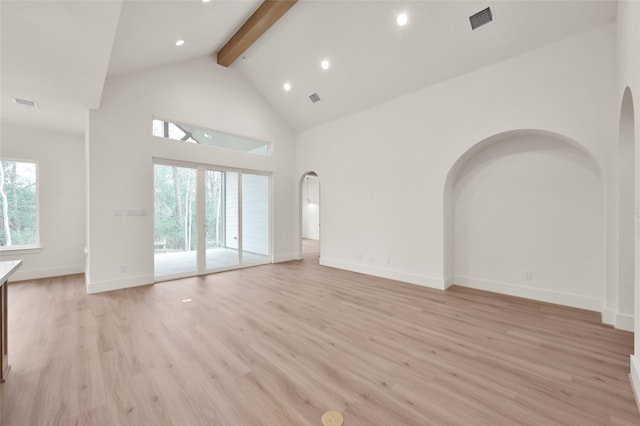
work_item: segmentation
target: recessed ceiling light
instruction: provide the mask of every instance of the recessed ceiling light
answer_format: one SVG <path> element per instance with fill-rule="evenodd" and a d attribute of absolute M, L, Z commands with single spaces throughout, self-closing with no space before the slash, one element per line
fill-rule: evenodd
<path fill-rule="evenodd" d="M 210 139 L 211 138 L 213 137 L 209 134 L 208 133 L 204 133 L 204 135 L 205 137 Z"/>
<path fill-rule="evenodd" d="M 185 42 L 184 40 L 180 39 L 181 40 L 177 40 L 175 43 L 176 46 L 182 46 Z"/>
<path fill-rule="evenodd" d="M 406 13 L 402 13 L 398 15 L 396 20 L 398 25 L 401 26 L 402 26 L 406 25 L 408 21 L 408 17 Z"/>
<path fill-rule="evenodd" d="M 325 70 L 329 69 L 330 65 L 330 63 L 329 61 L 325 59 L 326 60 L 322 60 L 321 65 L 321 67 Z"/>
<path fill-rule="evenodd" d="M 289 84 L 288 82 L 283 84 L 283 89 L 286 91 L 290 91 L 292 87 L 290 83 Z"/>
<path fill-rule="evenodd" d="M 208 3 L 212 0 L 202 0 L 203 3 Z"/>

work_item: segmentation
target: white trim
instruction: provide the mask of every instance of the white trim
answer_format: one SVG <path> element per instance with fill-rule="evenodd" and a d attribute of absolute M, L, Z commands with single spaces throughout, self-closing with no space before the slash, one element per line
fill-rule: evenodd
<path fill-rule="evenodd" d="M 517 284 L 487 280 L 473 277 L 461 276 L 455 276 L 455 284 L 462 286 L 520 297 L 551 303 L 600 312 L 602 308 L 602 300 L 598 299 L 574 294 L 524 286 Z"/>
<path fill-rule="evenodd" d="M 75 265 L 75 266 L 35 269 L 30 270 L 28 269 L 22 269 L 17 271 L 12 277 L 12 281 L 18 281 L 33 280 L 52 277 L 68 275 L 80 274 L 84 273 L 84 265 Z"/>
<path fill-rule="evenodd" d="M 628 314 L 616 313 L 615 328 L 622 330 L 633 332 L 634 330 L 634 316 Z"/>
<path fill-rule="evenodd" d="M 615 326 L 616 320 L 616 312 L 612 310 L 605 309 L 601 311 L 601 322 L 604 324 Z"/>
<path fill-rule="evenodd" d="M 452 275 L 450 275 L 444 278 L 444 286 L 445 290 L 455 284 L 455 277 Z"/>
<path fill-rule="evenodd" d="M 296 260 L 302 260 L 302 256 L 297 255 L 293 253 L 284 253 L 286 254 L 281 254 L 274 256 L 273 263 L 278 263 L 291 261 Z"/>
<path fill-rule="evenodd" d="M 640 362 L 639 355 L 630 355 L 630 379 L 631 385 L 636 401 L 637 407 L 640 412 Z"/>
<path fill-rule="evenodd" d="M 92 294 L 109 291 L 146 285 L 153 284 L 154 280 L 153 276 L 147 275 L 139 276 L 130 277 L 118 280 L 109 280 L 90 283 L 86 284 L 88 294 Z"/>
<path fill-rule="evenodd" d="M 346 270 L 350 271 L 389 279 L 441 290 L 445 290 L 444 280 L 439 278 L 418 274 L 399 271 L 351 262 L 342 261 L 342 260 L 320 257 L 320 265 Z"/>
<path fill-rule="evenodd" d="M 13 246 L 9 247 L 0 247 L 0 254 L 6 256 L 10 255 L 14 255 L 18 256 L 26 254 L 36 254 L 41 253 L 44 248 L 43 246 Z"/>

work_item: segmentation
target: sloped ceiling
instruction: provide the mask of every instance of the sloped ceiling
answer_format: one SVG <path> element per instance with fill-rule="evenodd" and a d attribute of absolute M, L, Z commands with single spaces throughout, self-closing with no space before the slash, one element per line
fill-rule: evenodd
<path fill-rule="evenodd" d="M 1 120 L 5 123 L 83 133 L 85 128 L 87 110 L 98 107 L 107 70 L 122 3 L 118 1 L 4 1 L 0 2 L 0 61 Z M 30 109 L 14 104 L 12 97 L 36 101 L 40 109 Z"/>
<path fill-rule="evenodd" d="M 303 130 L 346 115 L 398 96 L 614 21 L 616 12 L 616 1 L 401 1 L 360 1 L 300 0 L 291 10 L 251 47 L 232 67 L 245 76 L 295 130 Z M 260 4 L 261 0 L 213 0 L 206 4 L 199 0 L 126 0 L 46 1 L 2 0 L 0 4 L 1 42 L 1 122 L 84 133 L 87 110 L 98 108 L 106 77 L 215 53 Z M 496 21 L 475 31 L 470 30 L 468 16 L 488 6 L 494 9 Z M 31 99 L 41 104 L 37 111 L 14 105 L 11 97 Z M 400 11 L 409 14 L 409 24 L 400 28 L 394 21 Z M 322 100 L 313 105 L 307 97 L 316 91 Z M 321 69 L 319 63 L 326 58 L 332 63 L 328 70 Z M 282 89 L 286 81 L 293 86 L 288 93 Z M 183 46 L 175 47 L 176 39 L 186 40 Z"/>

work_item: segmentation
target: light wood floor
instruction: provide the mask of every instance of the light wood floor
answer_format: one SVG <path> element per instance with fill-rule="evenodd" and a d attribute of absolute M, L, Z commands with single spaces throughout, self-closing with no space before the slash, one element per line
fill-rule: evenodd
<path fill-rule="evenodd" d="M 316 252 L 303 261 L 265 266 L 96 295 L 86 295 L 82 275 L 12 284 L 9 288 L 9 354 L 12 367 L 7 382 L 1 385 L 3 426 L 50 425 L 321 425 L 320 416 L 329 409 L 343 412 L 346 425 L 557 425 L 639 425 L 640 419 L 628 380 L 629 355 L 632 350 L 632 334 L 602 326 L 596 313 L 456 287 L 443 292 L 318 266 Z"/>

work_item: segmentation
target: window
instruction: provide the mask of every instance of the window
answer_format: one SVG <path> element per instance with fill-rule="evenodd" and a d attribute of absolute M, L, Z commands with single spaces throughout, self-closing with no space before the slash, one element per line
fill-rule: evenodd
<path fill-rule="evenodd" d="M 189 125 L 172 122 L 160 119 L 153 119 L 152 126 L 152 132 L 153 136 L 161 137 L 185 142 L 212 146 L 220 148 L 229 149 L 264 156 L 269 156 L 269 143 L 241 136 L 229 134 L 217 131 L 199 128 Z"/>
<path fill-rule="evenodd" d="M 38 245 L 37 196 L 37 166 L 35 162 L 22 161 L 0 160 L 0 249 L 33 247 Z"/>

